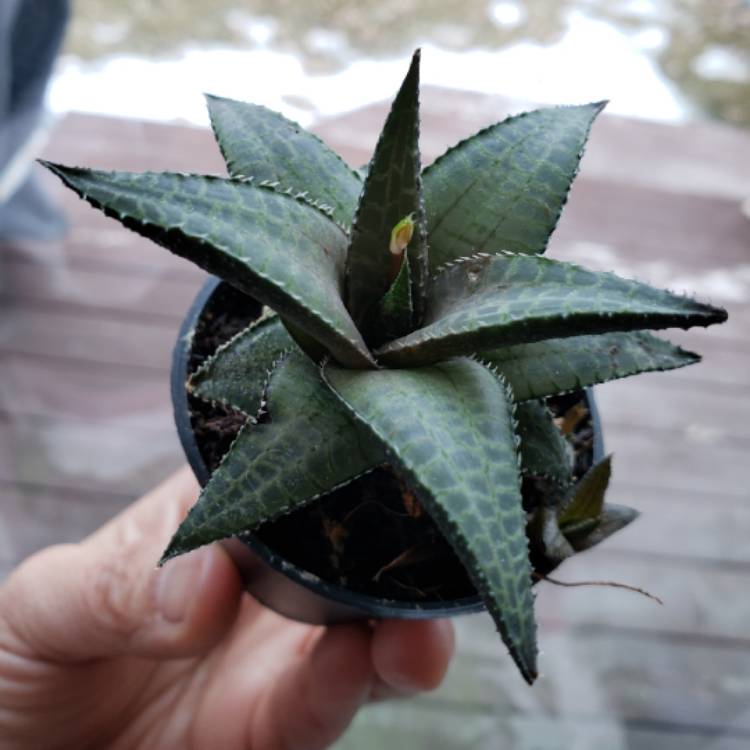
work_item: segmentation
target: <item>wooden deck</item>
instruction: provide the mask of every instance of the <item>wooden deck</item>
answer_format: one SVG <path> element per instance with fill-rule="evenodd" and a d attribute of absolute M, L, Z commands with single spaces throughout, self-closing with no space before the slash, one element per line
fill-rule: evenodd
<path fill-rule="evenodd" d="M 564 580 L 612 579 L 645 587 L 665 600 L 664 607 L 627 592 L 601 588 L 564 589 L 542 584 L 538 592 L 543 676 L 531 690 L 519 678 L 485 615 L 459 620 L 459 653 L 445 686 L 435 693 L 403 704 L 376 707 L 364 712 L 338 748 L 512 748 L 625 750 L 738 750 L 750 746 L 750 497 L 747 480 L 750 431 L 750 219 L 740 206 L 750 195 L 750 135 L 716 125 L 665 126 L 605 117 L 599 123 L 549 254 L 676 288 L 690 289 L 731 311 L 727 325 L 672 337 L 706 355 L 703 364 L 668 374 L 646 375 L 597 388 L 607 446 L 615 454 L 612 499 L 634 505 L 644 513 L 637 523 L 595 550 L 566 563 L 559 573 Z M 0 577 L 27 555 L 47 544 L 80 539 L 183 461 L 171 421 L 168 387 L 169 356 L 181 316 L 204 278 L 198 270 L 121 228 L 52 182 L 72 225 L 65 243 L 0 249 Z M 118 169 L 223 171 L 219 155 L 207 131 L 75 115 L 60 123 L 44 156 L 55 160 Z M 424 94 L 423 143 L 427 161 L 455 141 L 505 114 L 503 101 L 431 89 Z M 385 112 L 375 106 L 318 126 L 318 132 L 354 164 L 366 162 Z"/>

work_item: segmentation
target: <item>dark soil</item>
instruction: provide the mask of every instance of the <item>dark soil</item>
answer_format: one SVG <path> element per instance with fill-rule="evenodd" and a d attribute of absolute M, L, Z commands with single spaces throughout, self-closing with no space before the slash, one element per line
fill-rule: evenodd
<path fill-rule="evenodd" d="M 476 592 L 458 558 L 404 482 L 390 466 L 383 466 L 304 507 L 255 530 L 255 536 L 288 561 L 322 579 L 373 596 L 398 600 L 441 601 L 475 596 Z M 194 371 L 220 345 L 245 327 L 260 314 L 260 305 L 223 283 L 214 294 L 197 324 L 190 358 L 190 372 Z M 200 452 L 209 470 L 214 470 L 245 422 L 244 416 L 232 410 L 208 404 L 189 396 L 192 424 Z M 579 418 L 571 433 L 576 455 L 575 476 L 581 477 L 593 463 L 593 431 L 582 393 L 575 393 L 547 400 L 555 416 L 575 415 Z M 523 483 L 524 507 L 531 511 L 543 501 L 543 483 L 527 476 Z M 542 560 L 531 560 L 543 574 L 549 570 Z"/>

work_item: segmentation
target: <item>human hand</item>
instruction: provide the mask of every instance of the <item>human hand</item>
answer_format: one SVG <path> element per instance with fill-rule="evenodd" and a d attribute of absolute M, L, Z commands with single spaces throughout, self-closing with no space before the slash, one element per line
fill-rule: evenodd
<path fill-rule="evenodd" d="M 244 593 L 234 565 L 219 545 L 205 547 L 155 570 L 156 559 L 198 493 L 197 485 L 189 472 L 183 469 L 80 544 L 54 546 L 33 556 L 16 569 L 0 590 L 0 745 L 4 748 L 212 748 L 252 750 L 313 750 L 326 747 L 343 732 L 360 706 L 368 700 L 398 696 L 436 687 L 442 679 L 453 649 L 453 627 L 446 621 L 384 621 L 372 626 L 361 623 L 317 627 L 291 622 L 264 608 Z"/>

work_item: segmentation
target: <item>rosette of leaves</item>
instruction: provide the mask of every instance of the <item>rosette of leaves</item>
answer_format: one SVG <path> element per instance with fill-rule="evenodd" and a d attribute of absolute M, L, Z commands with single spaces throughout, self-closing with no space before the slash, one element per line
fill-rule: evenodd
<path fill-rule="evenodd" d="M 603 103 L 542 109 L 506 119 L 457 144 L 422 171 L 419 148 L 419 55 L 417 51 L 389 113 L 368 168 L 354 171 L 312 134 L 264 107 L 209 96 L 208 101 L 213 128 L 230 177 L 161 173 L 131 174 L 47 164 L 71 189 L 122 224 L 218 276 L 266 305 L 270 312 L 226 344 L 190 379 L 189 387 L 196 396 L 241 410 L 249 419 L 164 553 L 163 561 L 210 542 L 251 530 L 388 462 L 409 485 L 457 553 L 525 679 L 534 681 L 537 655 L 529 544 L 541 550 L 547 567 L 601 540 L 634 517 L 633 510 L 603 504 L 610 459 L 595 467 L 578 483 L 573 482 L 570 447 L 544 403 L 547 397 L 641 372 L 682 367 L 700 359 L 646 331 L 717 323 L 726 319 L 724 310 L 633 281 L 548 258 L 543 254 L 574 179 L 590 128 Z M 529 517 L 522 503 L 521 480 L 524 474 L 545 480 L 546 498 Z M 268 418 L 254 419 L 262 408 Z"/>

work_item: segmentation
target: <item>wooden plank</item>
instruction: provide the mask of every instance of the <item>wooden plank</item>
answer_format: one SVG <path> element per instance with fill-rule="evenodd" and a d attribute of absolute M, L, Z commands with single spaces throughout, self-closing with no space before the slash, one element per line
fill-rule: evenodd
<path fill-rule="evenodd" d="M 150 324 L 139 321 L 95 319 L 85 315 L 77 315 L 68 311 L 54 313 L 43 310 L 11 308 L 0 319 L 0 346 L 3 350 L 14 353 L 38 354 L 72 360 L 120 365 L 145 367 L 162 371 L 168 370 L 172 351 L 177 335 L 177 321 L 156 320 Z"/>
<path fill-rule="evenodd" d="M 585 722 L 613 715 L 630 722 L 651 722 L 692 733 L 716 733 L 721 735 L 750 738 L 750 681 L 750 650 L 733 645 L 664 639 L 641 632 L 616 631 L 600 626 L 545 628 L 540 635 L 543 652 L 540 662 L 541 676 L 533 689 L 526 688 L 499 641 L 489 617 L 478 615 L 456 621 L 459 631 L 459 655 L 443 688 L 435 695 L 435 699 L 453 706 L 466 705 L 493 713 L 511 711 L 518 715 L 564 715 Z"/>
<path fill-rule="evenodd" d="M 168 375 L 164 371 L 143 370 L 136 373 L 116 365 L 95 368 L 83 363 L 38 359 L 20 354 L 3 354 L 1 358 L 3 376 L 0 380 L 0 410 L 7 418 L 34 415 L 65 417 L 98 417 L 102 419 L 152 410 L 164 411 L 170 403 Z"/>
<path fill-rule="evenodd" d="M 639 187 L 654 187 L 681 195 L 720 196 L 738 203 L 750 196 L 750 138 L 747 131 L 715 121 L 696 121 L 678 125 L 661 124 L 633 118 L 605 116 L 595 127 L 590 147 L 587 152 L 586 167 L 590 174 Z"/>
<path fill-rule="evenodd" d="M 181 321 L 206 275 L 197 274 L 192 279 L 172 278 L 168 274 L 138 275 L 126 275 L 109 269 L 105 270 L 63 264 L 33 262 L 16 256 L 7 259 L 4 265 L 7 292 L 5 298 L 10 305 L 73 312 L 79 315 L 87 313 L 98 318 L 106 317 L 118 319 L 139 318 L 146 320 L 157 318 Z"/>
<path fill-rule="evenodd" d="M 615 183 L 604 178 L 594 178 L 587 171 L 588 162 L 584 161 L 580 175 L 576 180 L 550 245 L 549 254 L 554 257 L 563 257 L 566 247 L 584 243 L 593 244 L 592 253 L 598 252 L 610 268 L 626 266 L 637 263 L 644 269 L 667 261 L 672 264 L 675 275 L 679 276 L 690 270 L 710 270 L 737 265 L 748 267 L 747 245 L 750 238 L 750 224 L 737 201 L 719 197 L 687 195 L 667 192 L 652 186 Z"/>
<path fill-rule="evenodd" d="M 549 255 L 643 279 L 655 276 L 652 283 L 665 283 L 670 277 L 677 279 L 700 271 L 712 274 L 708 277 L 695 276 L 696 282 L 722 281 L 731 290 L 739 280 L 717 277 L 735 267 L 748 270 L 747 246 L 750 235 L 750 222 L 743 214 L 738 203 L 719 198 L 678 195 L 654 189 L 618 184 L 591 178 L 584 171 L 575 182 L 559 224 L 550 242 Z"/>
<path fill-rule="evenodd" d="M 747 750 L 747 737 L 719 727 L 693 731 L 654 721 L 621 720 L 609 713 L 586 716 L 585 721 L 574 713 L 556 716 L 528 711 L 521 713 L 511 709 L 488 710 L 484 708 L 441 700 L 439 692 L 432 696 L 365 707 L 357 716 L 348 732 L 332 747 L 336 750 L 380 750 L 385 747 L 406 748 L 413 750 L 495 750 L 499 748 L 536 750 Z"/>
<path fill-rule="evenodd" d="M 747 374 L 748 366 L 748 356 L 747 352 L 723 349 L 714 360 L 714 353 L 706 350 L 703 345 L 707 338 L 693 346 L 704 357 L 701 363 L 664 374 L 664 378 L 654 377 L 660 388 L 672 383 L 685 391 L 690 390 L 699 395 L 707 391 L 719 390 L 739 398 L 747 398 L 750 393 L 750 381 Z M 693 342 L 683 342 L 680 335 L 675 336 L 672 331 L 666 337 L 675 343 L 689 348 Z"/>
<path fill-rule="evenodd" d="M 691 491 L 711 497 L 714 490 L 747 500 L 748 492 L 746 472 L 747 449 L 727 445 L 718 450 L 711 450 L 696 444 L 692 439 L 684 435 L 673 434 L 666 440 L 663 435 L 650 433 L 647 429 L 634 434 L 630 427 L 619 428 L 605 423 L 606 449 L 614 453 L 614 475 L 637 478 L 639 483 L 657 489 L 665 489 Z"/>
<path fill-rule="evenodd" d="M 750 535 L 750 497 L 717 493 L 698 494 L 634 485 L 629 482 L 630 477 L 618 473 L 615 456 L 615 477 L 608 493 L 608 501 L 628 505 L 639 510 L 642 515 L 630 526 L 611 537 L 599 548 L 610 553 L 665 555 L 701 563 L 750 566 L 750 546 L 746 543 Z"/>
<path fill-rule="evenodd" d="M 198 173 L 226 174 L 221 156 L 209 129 L 170 125 L 88 115 L 73 114 L 64 118 L 57 126 L 43 153 L 43 158 L 70 164 L 78 164 L 105 169 L 137 171 L 192 171 Z M 190 264 L 174 257 L 108 219 L 63 187 L 60 181 L 40 170 L 45 181 L 68 215 L 71 232 L 64 242 L 54 246 L 49 243 L 39 246 L 24 244 L 25 249 L 38 257 L 63 257 L 107 262 L 151 275 L 155 269 L 178 269 L 178 273 L 194 278 L 197 273 Z"/>
<path fill-rule="evenodd" d="M 144 275 L 150 278 L 157 274 L 168 274 L 172 278 L 196 279 L 203 273 L 191 263 L 172 254 L 148 240 L 126 229 L 113 219 L 109 218 L 83 201 L 59 182 L 51 183 L 48 175 L 49 191 L 65 213 L 69 224 L 69 232 L 63 240 L 56 242 L 18 242 L 3 251 L 11 256 L 59 266 L 81 266 L 110 270 L 127 275 Z"/>
<path fill-rule="evenodd" d="M 45 158 L 68 164 L 75 164 L 110 170 L 166 170 L 185 171 L 188 156 L 194 172 L 225 174 L 224 164 L 209 128 L 150 122 L 85 114 L 73 113 L 66 116 L 57 126 L 45 150 Z"/>
<path fill-rule="evenodd" d="M 15 482 L 53 488 L 59 487 L 90 492 L 101 490 L 121 494 L 136 495 L 147 491 L 185 461 L 172 423 L 170 410 L 165 406 L 161 412 L 136 413 L 102 421 L 64 418 L 38 420 L 30 419 L 9 422 L 0 420 L 0 481 L 9 484 Z"/>
<path fill-rule="evenodd" d="M 683 389 L 679 380 L 672 378 L 670 373 L 655 373 L 609 382 L 596 387 L 595 396 L 600 413 L 606 425 L 616 425 L 618 429 L 628 427 L 636 431 L 645 430 L 663 433 L 680 433 L 695 443 L 697 449 L 715 449 L 722 445 L 739 443 L 750 448 L 750 402 L 745 398 L 739 398 L 733 393 L 727 393 L 718 388 L 701 392 L 700 399 L 695 399 L 690 392 Z"/>
<path fill-rule="evenodd" d="M 609 544 L 612 538 L 598 548 L 567 560 L 552 575 L 553 579 L 567 582 L 608 581 L 639 587 L 663 600 L 663 606 L 641 595 L 618 588 L 603 586 L 564 587 L 544 582 L 537 585 L 536 609 L 541 624 L 540 639 L 544 641 L 545 633 L 577 626 L 599 625 L 659 635 L 666 640 L 691 639 L 700 644 L 717 642 L 735 645 L 750 652 L 750 635 L 746 629 L 750 614 L 750 598 L 735 595 L 745 588 L 750 566 L 733 569 L 703 565 L 689 559 L 690 551 L 683 550 L 684 558 L 670 558 L 668 553 L 657 556 L 631 552 L 613 555 Z M 644 524 L 655 519 L 644 519 Z"/>

